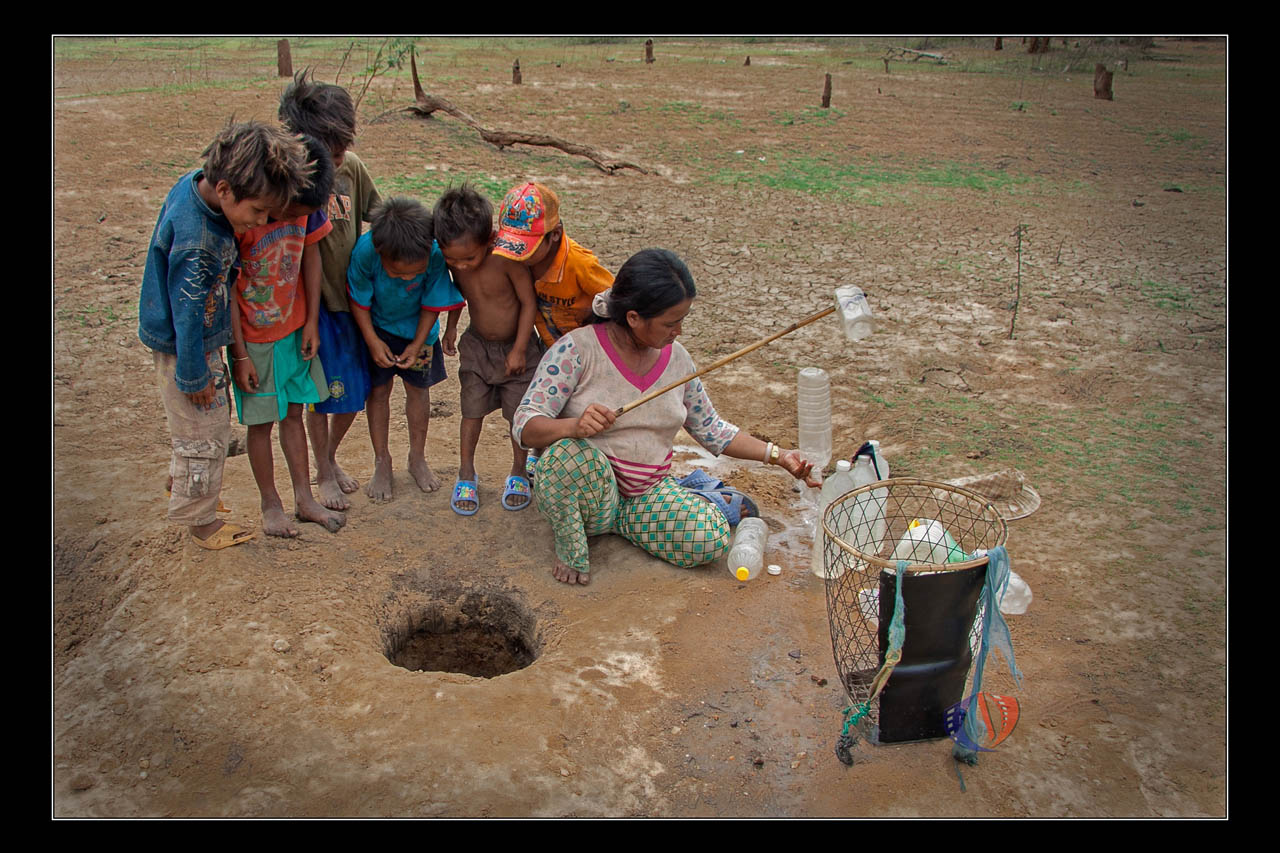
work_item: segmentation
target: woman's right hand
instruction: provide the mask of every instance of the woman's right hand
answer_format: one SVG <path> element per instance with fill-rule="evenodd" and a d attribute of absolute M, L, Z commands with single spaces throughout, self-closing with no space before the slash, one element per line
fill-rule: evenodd
<path fill-rule="evenodd" d="M 613 425 L 617 417 L 613 409 L 607 407 L 597 403 L 591 403 L 577 421 L 575 431 L 575 438 L 588 438 L 604 431 Z"/>

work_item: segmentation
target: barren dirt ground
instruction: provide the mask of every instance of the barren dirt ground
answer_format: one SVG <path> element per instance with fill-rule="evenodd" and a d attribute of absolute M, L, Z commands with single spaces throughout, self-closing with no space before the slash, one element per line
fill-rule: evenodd
<path fill-rule="evenodd" d="M 881 62 L 886 42 L 658 42 L 654 65 L 643 64 L 641 42 L 418 40 L 423 85 L 490 126 L 543 131 L 599 147 L 652 169 L 606 175 L 584 160 L 544 148 L 493 149 L 455 119 L 410 117 L 408 66 L 375 77 L 362 101 L 358 149 L 385 195 L 405 192 L 431 204 L 448 183 L 469 179 L 496 201 L 508 185 L 534 177 L 560 190 L 568 232 L 615 268 L 639 248 L 667 246 L 689 261 L 700 291 L 682 340 L 702 364 L 826 305 L 837 283 L 859 283 L 871 295 L 879 330 L 857 348 L 820 322 L 711 374 L 706 383 L 722 414 L 758 436 L 794 444 L 796 370 L 814 364 L 831 373 L 837 453 L 878 437 L 895 473 L 940 480 L 1016 466 L 1044 498 L 1039 512 L 1009 525 L 1012 564 L 1035 591 L 1030 612 L 1009 618 L 1023 681 L 1020 724 L 1008 740 L 957 779 L 948 741 L 858 748 L 851 768 L 832 754 L 847 700 L 834 669 L 822 581 L 808 573 L 802 510 L 783 475 L 754 464 L 719 462 L 713 470 L 757 496 L 773 532 L 769 558 L 785 571 L 741 585 L 719 564 L 682 572 L 609 535 L 592 542 L 593 584 L 573 589 L 553 580 L 550 530 L 535 512 L 505 513 L 496 498 L 510 455 L 501 418 L 491 415 L 480 444 L 481 511 L 467 520 L 449 511 L 447 490 L 424 495 L 404 473 L 404 418 L 393 416 L 396 500 L 381 506 L 356 493 L 346 529 L 204 553 L 164 519 L 168 437 L 146 350 L 136 337 L 137 295 L 149 238 L 162 198 L 228 116 L 274 118 L 280 88 L 272 40 L 55 40 L 53 47 L 54 207 L 53 356 L 52 813 L 61 816 L 1214 816 L 1226 814 L 1226 50 L 1223 42 L 1158 41 L 1152 46 L 1072 44 L 1033 58 L 1016 39 L 930 42 L 949 64 Z M 512 624 L 538 653 L 531 666 L 496 678 L 406 670 L 387 661 L 388 646 L 423 619 L 456 625 L 480 614 Z M 372 56 L 366 41 L 294 39 L 293 62 L 359 91 Z M 434 394 L 428 460 L 449 484 L 457 471 L 455 361 Z M 245 457 L 229 459 L 223 495 L 235 521 L 258 526 L 257 494 Z M 363 416 L 342 448 L 342 464 L 364 482 L 372 470 Z M 1121 60 L 1113 102 L 1093 98 L 1093 63 Z M 833 76 L 832 109 L 818 108 L 824 72 Z M 682 452 L 679 471 L 704 461 Z M 518 56 L 524 84 L 509 82 Z"/>

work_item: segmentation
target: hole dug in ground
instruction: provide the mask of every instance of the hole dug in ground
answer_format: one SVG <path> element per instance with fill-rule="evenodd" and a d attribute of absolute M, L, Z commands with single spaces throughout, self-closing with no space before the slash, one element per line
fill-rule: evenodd
<path fill-rule="evenodd" d="M 536 615 L 513 595 L 504 591 L 460 590 L 438 590 L 423 601 L 418 595 L 412 605 L 406 602 L 384 630 L 384 654 L 391 663 L 412 671 L 460 673 L 476 677 L 489 678 L 524 669 L 536 660 L 543 645 Z"/>

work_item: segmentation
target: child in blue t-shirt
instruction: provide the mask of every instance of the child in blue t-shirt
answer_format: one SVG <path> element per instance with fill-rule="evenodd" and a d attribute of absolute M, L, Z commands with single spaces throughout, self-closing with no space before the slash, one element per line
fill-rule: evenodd
<path fill-rule="evenodd" d="M 377 503 L 393 498 L 392 467 L 388 449 L 390 396 L 394 378 L 400 375 L 406 394 L 406 415 L 410 439 L 408 468 L 419 488 L 430 493 L 441 484 L 425 461 L 425 447 L 430 411 L 429 387 L 446 379 L 437 315 L 448 311 L 445 339 L 451 350 L 464 300 L 450 278 L 444 259 L 434 241 L 432 215 L 421 203 L 405 198 L 390 198 L 370 213 L 371 230 L 360 237 L 352 253 L 347 274 L 352 316 L 365 341 L 371 360 L 371 390 L 365 407 L 375 458 L 375 470 L 365 493 Z"/>

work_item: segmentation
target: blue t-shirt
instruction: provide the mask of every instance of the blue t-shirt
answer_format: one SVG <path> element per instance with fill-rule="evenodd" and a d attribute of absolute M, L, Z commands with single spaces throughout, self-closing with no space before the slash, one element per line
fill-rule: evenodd
<path fill-rule="evenodd" d="M 441 313 L 463 307 L 465 301 L 453 282 L 437 244 L 433 240 L 428 266 L 425 272 L 411 280 L 394 278 L 387 274 L 373 244 L 371 232 L 366 232 L 358 240 L 350 258 L 347 275 L 349 297 L 354 306 L 370 311 L 374 326 L 402 338 L 412 339 L 416 334 L 421 311 L 425 309 Z M 426 345 L 432 345 L 438 340 L 440 324 L 437 318 L 426 340 Z"/>

